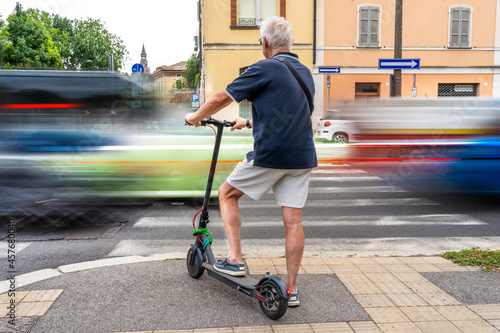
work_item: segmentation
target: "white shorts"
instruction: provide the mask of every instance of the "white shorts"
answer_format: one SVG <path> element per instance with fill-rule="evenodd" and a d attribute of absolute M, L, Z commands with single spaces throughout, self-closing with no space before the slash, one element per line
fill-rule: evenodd
<path fill-rule="evenodd" d="M 253 161 L 249 162 L 246 159 L 238 164 L 227 180 L 230 185 L 257 201 L 261 200 L 268 191 L 272 188 L 279 206 L 298 208 L 303 208 L 307 199 L 309 182 L 312 169 L 274 169 L 254 166 Z"/>

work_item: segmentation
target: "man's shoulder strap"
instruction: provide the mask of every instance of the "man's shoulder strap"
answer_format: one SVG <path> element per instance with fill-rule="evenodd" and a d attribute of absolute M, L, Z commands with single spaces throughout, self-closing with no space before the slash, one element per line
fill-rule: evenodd
<path fill-rule="evenodd" d="M 312 114 L 314 110 L 314 106 L 312 96 L 310 92 L 302 78 L 301 78 L 297 72 L 293 67 L 285 58 L 286 57 L 279 56 L 277 57 L 273 57 L 273 59 L 275 59 L 285 64 L 289 69 L 296 79 L 303 90 L 306 96 L 309 106 L 311 114 Z"/>

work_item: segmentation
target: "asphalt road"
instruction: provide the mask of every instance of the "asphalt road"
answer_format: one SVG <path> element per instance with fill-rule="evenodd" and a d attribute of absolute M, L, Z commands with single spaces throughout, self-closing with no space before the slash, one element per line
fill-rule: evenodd
<path fill-rule="evenodd" d="M 303 212 L 306 241 L 305 256 L 401 255 L 434 254 L 476 246 L 495 248 L 500 247 L 500 208 L 497 203 L 498 195 L 459 191 L 446 176 L 446 170 L 437 171 L 430 166 L 418 169 L 403 164 L 352 163 L 323 165 L 315 170 L 312 178 L 308 202 Z M 74 263 L 112 257 L 168 253 L 183 259 L 193 239 L 191 221 L 198 208 L 191 199 L 123 199 L 108 201 L 74 202 L 44 201 L 43 192 L 18 193 L 12 188 L 3 188 L 4 200 L 6 191 L 10 191 L 13 201 L 28 194 L 29 202 L 38 204 L 29 206 L 3 205 L 2 220 L 0 234 L 0 271 L 6 272 L 9 231 L 6 220 L 16 219 L 16 261 L 18 274 Z M 272 194 L 268 194 L 260 203 L 244 197 L 240 203 L 243 219 L 243 249 L 246 256 L 284 256 L 284 233 L 279 210 Z M 227 242 L 217 207 L 212 206 L 209 228 L 214 238 L 214 252 L 223 257 L 227 252 Z"/>

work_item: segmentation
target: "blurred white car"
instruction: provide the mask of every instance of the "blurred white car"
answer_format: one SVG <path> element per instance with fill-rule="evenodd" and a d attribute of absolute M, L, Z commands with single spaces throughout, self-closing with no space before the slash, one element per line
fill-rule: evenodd
<path fill-rule="evenodd" d="M 343 144 L 355 141 L 355 135 L 356 129 L 355 122 L 350 120 L 342 120 L 339 111 L 333 110 L 328 110 L 318 123 L 316 132 L 315 136 L 315 140 L 321 142 L 330 142 L 334 143 Z"/>

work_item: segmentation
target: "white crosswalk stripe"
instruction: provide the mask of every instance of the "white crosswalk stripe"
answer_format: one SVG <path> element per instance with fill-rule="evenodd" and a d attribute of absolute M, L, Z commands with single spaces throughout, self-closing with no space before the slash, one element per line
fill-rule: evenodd
<path fill-rule="evenodd" d="M 421 226 L 426 228 L 467 227 L 488 226 L 486 222 L 465 214 L 455 214 L 444 211 L 440 204 L 427 198 L 415 197 L 400 187 L 388 185 L 383 178 L 371 175 L 363 170 L 358 170 L 346 164 L 317 168 L 312 175 L 309 193 L 316 196 L 308 201 L 305 208 L 318 208 L 331 207 L 333 212 L 331 216 L 309 213 L 304 215 L 303 224 L 305 229 L 317 227 L 327 230 L 337 227 L 381 228 L 387 227 L 398 228 L 411 228 Z M 408 254 L 434 254 L 463 248 L 468 246 L 491 247 L 500 244 L 500 237 L 397 237 L 349 238 L 342 237 L 334 238 L 324 235 L 328 238 L 315 237 L 306 237 L 305 255 L 355 255 L 365 251 L 375 255 L 395 255 L 402 251 Z M 253 230 L 283 230 L 282 218 L 273 195 L 268 195 L 259 203 L 243 197 L 238 206 L 242 209 L 243 230 Z M 192 234 L 186 232 L 186 239 L 164 240 L 148 240 L 142 239 L 122 240 L 108 256 L 147 255 L 158 253 L 174 253 L 182 258 L 193 240 Z M 190 231 L 193 212 L 186 211 L 174 215 L 158 217 L 152 216 L 143 216 L 132 226 L 137 230 L 157 230 L 162 233 L 166 233 L 168 228 L 185 228 Z M 242 246 L 246 256 L 279 256 L 284 254 L 284 238 L 262 238 L 242 239 Z M 366 215 L 366 210 L 358 210 L 363 207 L 374 208 L 378 211 L 404 212 L 413 206 L 420 214 L 408 214 Z M 213 248 L 216 255 L 225 256 L 228 251 L 227 240 L 220 237 L 214 242 Z M 219 210 L 211 210 L 211 223 L 209 228 L 223 234 Z M 352 207 L 354 215 L 338 215 L 335 210 Z M 356 199 L 357 194 L 364 196 Z M 383 207 L 391 207 L 390 211 Z M 247 211 L 261 213 L 252 214 Z M 421 210 L 427 212 L 422 215 Z"/>

